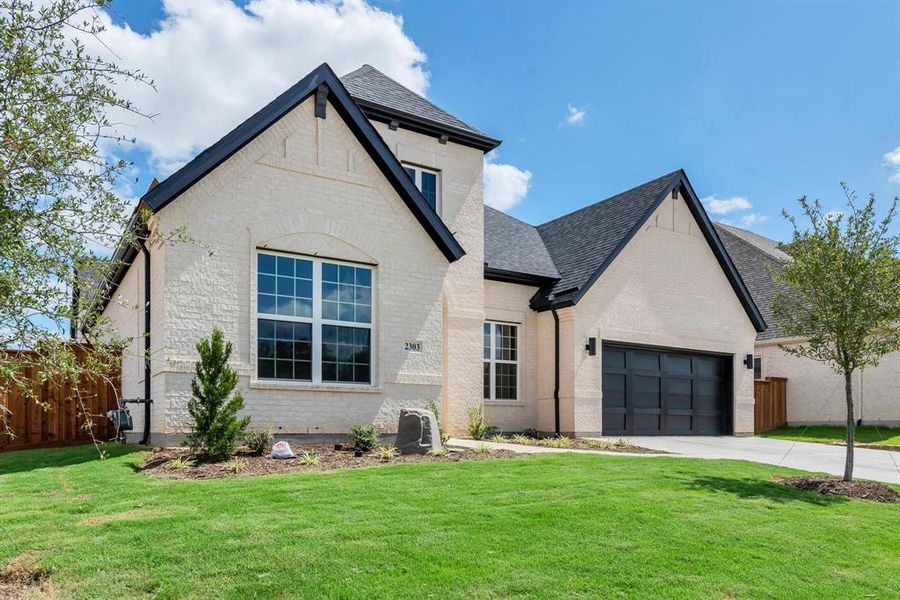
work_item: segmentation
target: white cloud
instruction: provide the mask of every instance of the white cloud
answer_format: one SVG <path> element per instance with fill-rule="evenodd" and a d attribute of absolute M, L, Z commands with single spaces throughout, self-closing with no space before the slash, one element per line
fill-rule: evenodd
<path fill-rule="evenodd" d="M 567 109 L 567 113 L 563 124 L 568 125 L 577 125 L 583 123 L 587 115 L 587 107 L 576 107 L 568 103 Z"/>
<path fill-rule="evenodd" d="M 519 203 L 528 194 L 532 173 L 527 170 L 522 170 L 510 164 L 503 164 L 495 162 L 500 155 L 496 152 L 490 152 L 484 159 L 484 203 L 501 211 L 507 211 Z"/>
<path fill-rule="evenodd" d="M 113 24 L 106 13 L 101 14 L 107 30 L 102 35 L 102 41 L 115 55 L 116 63 L 141 70 L 154 80 L 158 91 L 129 83 L 120 90 L 144 112 L 158 115 L 152 121 L 133 116 L 126 117 L 130 127 L 121 132 L 150 152 L 152 163 L 164 177 L 233 128 L 321 63 L 327 61 L 340 76 L 367 62 L 416 92 L 425 94 L 429 77 L 424 68 L 425 54 L 404 31 L 402 18 L 369 5 L 362 0 L 316 2 L 308 0 L 254 0 L 241 9 L 230 0 L 210 0 L 202 2 L 163 1 L 165 15 L 158 30 L 146 35 Z M 84 42 L 94 54 L 106 54 L 106 50 L 91 38 Z"/>
<path fill-rule="evenodd" d="M 883 164 L 893 170 L 893 173 L 889 176 L 888 181 L 896 184 L 900 184 L 900 146 L 898 146 L 883 156 Z"/>
<path fill-rule="evenodd" d="M 900 167 L 900 146 L 898 146 L 893 150 L 885 154 L 883 158 L 885 165 L 896 167 Z"/>
<path fill-rule="evenodd" d="M 709 196 L 701 199 L 701 202 L 706 206 L 708 211 L 715 215 L 725 215 L 736 211 L 752 209 L 752 204 L 747 198 L 738 196 L 721 199 L 714 196 Z"/>
<path fill-rule="evenodd" d="M 740 221 L 743 226 L 749 227 L 766 221 L 770 218 L 768 216 L 760 213 L 748 213 L 740 217 Z"/>

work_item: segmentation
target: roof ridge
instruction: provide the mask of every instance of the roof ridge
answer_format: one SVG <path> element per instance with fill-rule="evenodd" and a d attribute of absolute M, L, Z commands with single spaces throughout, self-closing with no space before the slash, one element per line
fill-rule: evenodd
<path fill-rule="evenodd" d="M 782 265 L 783 261 L 777 257 L 727 229 L 719 229 L 717 226 L 721 224 L 718 222 L 714 222 L 714 226 L 717 230 L 717 234 L 721 235 L 723 233 L 730 236 L 749 249 L 775 263 Z"/>
<path fill-rule="evenodd" d="M 664 175 L 657 177 L 598 201 L 552 219 L 536 226 L 537 230 L 538 229 L 562 219 L 569 217 L 583 211 L 585 211 L 629 193 L 633 192 L 639 189 L 670 177 L 684 173 L 683 169 L 678 169 Z"/>
<path fill-rule="evenodd" d="M 370 64 L 366 63 L 352 73 L 356 73 L 367 67 L 369 68 L 369 72 L 374 72 L 395 84 L 403 88 L 407 91 L 416 96 L 434 108 L 453 117 L 467 127 L 475 131 L 481 132 L 481 130 L 473 126 L 468 122 L 449 112 L 426 97 L 412 90 Z"/>
<path fill-rule="evenodd" d="M 781 249 L 782 243 L 778 241 L 750 230 L 742 228 L 732 225 L 716 221 L 713 224 L 719 232 L 723 231 L 739 240 L 744 244 L 780 263 L 784 260 L 779 256 L 763 248 L 731 230 L 735 230 L 746 233 L 761 238 L 771 243 L 776 251 L 780 252 L 789 257 L 790 255 L 785 251 Z"/>

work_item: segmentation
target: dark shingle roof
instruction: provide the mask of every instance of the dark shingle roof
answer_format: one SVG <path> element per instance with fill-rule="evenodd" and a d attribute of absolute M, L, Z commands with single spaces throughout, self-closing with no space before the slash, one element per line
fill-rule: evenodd
<path fill-rule="evenodd" d="M 495 209 L 485 205 L 484 215 L 485 268 L 558 280 L 559 274 L 536 228 Z"/>
<path fill-rule="evenodd" d="M 451 114 L 420 95 L 410 90 L 371 66 L 367 64 L 340 78 L 347 90 L 356 102 L 365 110 L 367 106 L 372 105 L 384 108 L 401 116 L 408 116 L 434 125 L 451 133 L 456 132 L 478 139 L 491 148 L 497 146 L 501 142 L 490 137 Z"/>
<path fill-rule="evenodd" d="M 777 270 L 781 268 L 782 261 L 790 257 L 778 248 L 777 242 L 751 232 L 731 226 L 715 223 L 716 229 L 722 242 L 732 259 L 750 293 L 768 325 L 767 329 L 757 335 L 757 340 L 768 340 L 785 336 L 774 317 L 771 306 L 774 296 L 783 287 L 772 279 L 771 269 Z"/>
<path fill-rule="evenodd" d="M 675 171 L 634 188 L 541 225 L 537 229 L 561 275 L 561 279 L 552 287 L 543 291 L 545 298 L 552 293 L 557 301 L 569 296 L 575 297 L 583 288 L 589 287 L 595 274 L 608 261 L 612 259 L 622 243 L 629 237 L 635 227 L 642 223 L 659 201 L 683 175 L 683 171 Z"/>

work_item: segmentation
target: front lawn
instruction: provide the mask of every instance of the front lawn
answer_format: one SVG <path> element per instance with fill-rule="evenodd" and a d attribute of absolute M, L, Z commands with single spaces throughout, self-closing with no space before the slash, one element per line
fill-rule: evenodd
<path fill-rule="evenodd" d="M 50 573 L 50 586 L 61 598 L 186 597 L 494 598 L 503 597 L 753 598 L 894 597 L 900 586 L 900 512 L 899 507 L 811 494 L 770 482 L 772 474 L 792 471 L 743 462 L 560 454 L 481 462 L 403 464 L 354 470 L 201 481 L 164 480 L 133 472 L 141 454 L 116 446 L 111 459 L 100 462 L 91 447 L 0 454 L 0 565 L 23 555 L 35 556 Z"/>
<path fill-rule="evenodd" d="M 846 428 L 838 426 L 814 426 L 804 427 L 787 427 L 761 434 L 761 437 L 775 438 L 796 441 L 824 443 L 840 443 L 846 441 Z M 869 426 L 856 427 L 856 441 L 860 443 L 880 445 L 900 446 L 900 429 Z"/>

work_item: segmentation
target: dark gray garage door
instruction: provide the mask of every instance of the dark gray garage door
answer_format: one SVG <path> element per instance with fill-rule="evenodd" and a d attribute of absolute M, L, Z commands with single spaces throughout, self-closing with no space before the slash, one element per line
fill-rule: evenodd
<path fill-rule="evenodd" d="M 603 343 L 602 352 L 602 434 L 607 435 L 712 435 L 729 433 L 731 398 L 730 371 L 731 358 L 727 357 L 699 354 L 675 350 L 642 349 Z"/>

